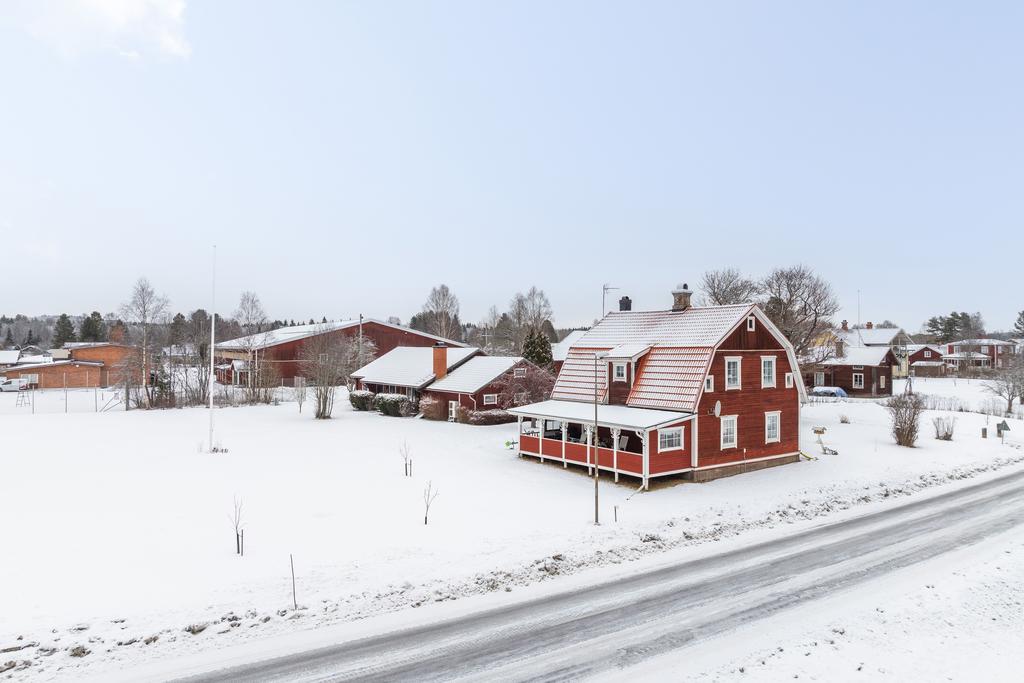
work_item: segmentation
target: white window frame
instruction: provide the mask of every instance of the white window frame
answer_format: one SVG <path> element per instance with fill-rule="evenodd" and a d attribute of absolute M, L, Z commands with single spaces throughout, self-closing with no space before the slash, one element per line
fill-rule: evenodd
<path fill-rule="evenodd" d="M 460 406 L 459 401 L 449 400 L 448 403 L 448 421 L 451 422 L 456 421 L 458 416 L 458 410 Z"/>
<path fill-rule="evenodd" d="M 793 373 L 790 372 L 785 374 L 785 388 L 789 389 L 794 387 L 794 378 Z"/>
<path fill-rule="evenodd" d="M 661 429 L 658 432 L 658 453 L 664 453 L 674 451 L 684 450 L 685 446 L 684 431 L 684 426 L 678 426 L 680 427 Z M 662 445 L 664 437 L 669 434 L 673 435 L 678 434 L 679 438 L 679 445 L 677 446 L 665 447 Z"/>
<path fill-rule="evenodd" d="M 613 362 L 613 381 L 618 382 L 627 382 L 626 362 Z M 619 373 L 620 369 L 622 373 L 620 378 Z"/>
<path fill-rule="evenodd" d="M 880 389 L 885 389 L 886 387 L 886 376 L 884 375 L 880 375 L 879 377 Z"/>
<path fill-rule="evenodd" d="M 725 450 L 729 448 L 738 448 L 738 415 L 730 415 L 728 416 L 721 416 L 720 421 L 720 450 Z M 730 444 L 726 442 L 726 424 L 730 422 L 733 426 L 733 440 Z"/>
<path fill-rule="evenodd" d="M 756 327 L 755 316 L 752 315 L 747 317 L 747 331 L 755 331 Z"/>
<path fill-rule="evenodd" d="M 777 360 L 776 356 L 761 356 L 761 388 L 775 388 L 777 385 L 777 375 L 776 370 L 777 364 Z M 766 383 L 765 376 L 766 362 L 770 362 L 771 368 L 771 373 L 770 384 Z"/>
<path fill-rule="evenodd" d="M 980 351 L 981 349 L 981 353 L 986 354 L 988 353 L 988 346 L 986 345 L 982 345 Z"/>
<path fill-rule="evenodd" d="M 929 350 L 924 350 L 923 358 L 931 358 L 931 351 Z"/>
<path fill-rule="evenodd" d="M 822 371 L 815 371 L 814 374 L 814 386 L 818 387 L 819 386 L 825 386 L 825 373 Z"/>
<path fill-rule="evenodd" d="M 704 387 L 705 393 L 709 393 L 714 392 L 714 376 L 710 374 L 705 377 L 705 385 Z"/>
<path fill-rule="evenodd" d="M 864 389 L 864 373 L 860 373 L 852 373 L 852 389 Z M 857 382 L 859 377 L 859 383 Z"/>
<path fill-rule="evenodd" d="M 526 378 L 526 367 L 516 367 L 513 371 L 513 378 Z"/>
<path fill-rule="evenodd" d="M 494 393 L 488 394 L 483 394 L 483 405 L 497 405 L 498 401 L 498 395 Z"/>
<path fill-rule="evenodd" d="M 742 356 L 727 356 L 725 359 L 725 391 L 742 389 Z M 729 383 L 729 364 L 735 361 L 737 370 L 736 377 L 736 383 L 734 386 Z"/>
<path fill-rule="evenodd" d="M 765 414 L 765 444 L 781 442 L 781 411 L 767 411 Z M 771 418 L 774 418 L 776 422 L 776 433 L 774 438 L 770 437 L 769 432 L 769 424 Z"/>

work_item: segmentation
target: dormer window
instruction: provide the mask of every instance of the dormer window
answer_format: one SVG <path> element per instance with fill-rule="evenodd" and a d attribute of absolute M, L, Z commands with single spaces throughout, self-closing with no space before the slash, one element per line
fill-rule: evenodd
<path fill-rule="evenodd" d="M 626 364 L 622 362 L 617 362 L 613 364 L 613 378 L 615 382 L 625 382 L 627 377 L 626 368 Z"/>
<path fill-rule="evenodd" d="M 747 317 L 747 331 L 755 331 L 755 316 L 752 315 Z"/>
<path fill-rule="evenodd" d="M 514 378 L 525 378 L 526 374 L 526 368 L 522 367 L 518 367 L 513 370 Z"/>
<path fill-rule="evenodd" d="M 705 392 L 714 392 L 714 375 L 708 375 L 705 379 Z"/>

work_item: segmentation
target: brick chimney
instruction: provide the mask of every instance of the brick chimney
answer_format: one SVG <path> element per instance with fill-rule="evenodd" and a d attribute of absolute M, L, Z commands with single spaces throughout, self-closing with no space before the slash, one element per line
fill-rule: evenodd
<path fill-rule="evenodd" d="M 433 359 L 432 363 L 433 371 L 436 381 L 445 377 L 447 373 L 447 345 L 442 342 L 438 342 L 432 347 L 433 355 Z"/>
<path fill-rule="evenodd" d="M 844 331 L 849 331 L 848 322 L 848 321 L 844 319 L 841 323 L 841 329 Z"/>
<path fill-rule="evenodd" d="M 683 283 L 678 285 L 673 291 L 673 303 L 672 310 L 677 312 L 686 310 L 691 307 L 691 301 L 692 291 L 689 289 L 687 284 Z"/>
<path fill-rule="evenodd" d="M 627 311 L 631 311 L 632 303 L 630 297 L 626 296 L 622 296 L 619 301 L 619 311 L 622 312 Z"/>
<path fill-rule="evenodd" d="M 867 321 L 865 325 L 865 328 L 871 330 L 869 329 L 873 329 L 873 324 L 871 321 Z"/>

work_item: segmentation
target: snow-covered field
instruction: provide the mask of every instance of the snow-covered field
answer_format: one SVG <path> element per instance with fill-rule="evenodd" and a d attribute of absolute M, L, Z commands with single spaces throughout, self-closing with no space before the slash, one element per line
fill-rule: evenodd
<path fill-rule="evenodd" d="M 931 405 L 938 408 L 954 411 L 972 411 L 1002 416 L 1006 408 L 1006 400 L 993 394 L 986 386 L 988 382 L 983 379 L 937 378 L 914 378 L 912 382 L 915 393 L 926 395 L 931 399 Z M 893 381 L 893 391 L 900 394 L 905 390 L 907 379 Z M 1019 418 L 1021 407 L 1018 400 L 1014 406 Z"/>
<path fill-rule="evenodd" d="M 897 497 L 1024 462 L 1019 445 L 1024 423 L 1013 420 L 1010 444 L 979 437 L 990 416 L 959 412 L 955 442 L 934 441 L 928 415 L 917 450 L 892 446 L 885 409 L 872 402 L 817 404 L 803 410 L 803 450 L 820 456 L 810 427 L 826 426 L 825 441 L 840 454 L 700 485 L 672 481 L 635 495 L 636 482 L 602 483 L 602 526 L 592 525 L 593 485 L 583 471 L 518 458 L 503 445 L 515 435 L 515 426 L 477 427 L 357 413 L 340 397 L 333 421 L 315 421 L 291 404 L 217 410 L 217 437 L 228 453 L 202 454 L 208 416 L 204 410 L 108 412 L 63 412 L 63 392 L 36 392 L 36 414 L 15 406 L 15 395 L 0 394 L 0 516 L 4 529 L 0 588 L 0 649 L 36 644 L 0 655 L 0 661 L 31 662 L 18 676 L 68 677 L 222 646 L 246 640 L 489 592 L 515 590 L 590 567 L 615 564 L 740 533 L 775 527 Z M 235 497 L 242 500 L 246 557 L 237 557 L 230 515 Z M 423 489 L 429 481 L 441 492 L 423 525 Z M 399 448 L 405 442 L 412 452 L 414 477 L 404 477 Z M 295 557 L 299 610 L 293 610 L 288 556 Z M 210 624 L 197 636 L 182 630 L 189 624 Z M 75 645 L 90 650 L 84 657 L 71 657 Z"/>

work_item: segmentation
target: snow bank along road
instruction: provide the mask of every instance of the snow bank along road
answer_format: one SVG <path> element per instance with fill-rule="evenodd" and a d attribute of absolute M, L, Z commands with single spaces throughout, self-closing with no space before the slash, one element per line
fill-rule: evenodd
<path fill-rule="evenodd" d="M 773 614 L 782 609 L 822 597 L 992 536 L 1024 523 L 1024 471 L 967 488 L 742 549 L 640 573 L 629 578 L 412 629 L 395 632 L 189 678 L 193 682 L 253 680 L 442 680 L 459 679 L 574 680 L 617 668 L 623 668 Z"/>

